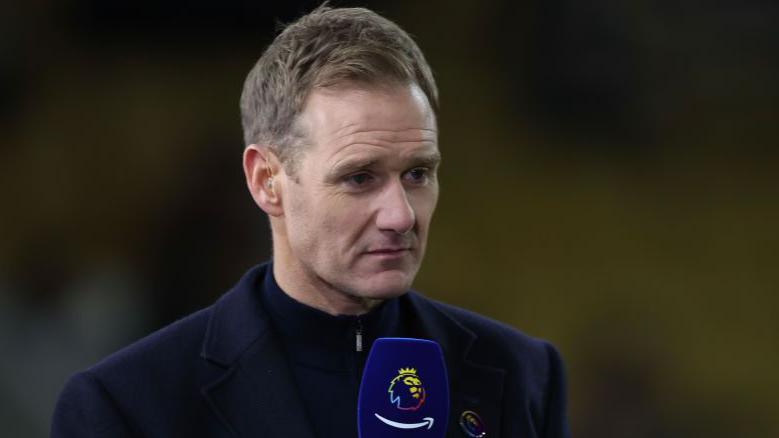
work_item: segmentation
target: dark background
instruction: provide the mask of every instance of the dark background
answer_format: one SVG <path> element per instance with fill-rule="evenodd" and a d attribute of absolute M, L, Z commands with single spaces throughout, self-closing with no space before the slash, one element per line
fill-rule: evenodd
<path fill-rule="evenodd" d="M 442 196 L 434 223 L 428 255 L 416 286 L 430 296 L 484 313 L 558 345 L 568 364 L 571 424 L 575 437 L 779 437 L 776 396 L 779 389 L 779 231 L 778 123 L 779 5 L 774 1 L 677 2 L 664 0 L 398 1 L 364 2 L 333 1 L 334 6 L 366 5 L 390 17 L 415 36 L 434 69 L 441 92 Z M 66 377 L 121 346 L 211 302 L 234 283 L 244 270 L 270 256 L 267 222 L 245 191 L 240 162 L 242 146 L 238 101 L 244 77 L 275 33 L 276 22 L 288 22 L 317 5 L 316 1 L 183 0 L 161 1 L 34 0 L 0 5 L 0 428 L 5 436 L 45 437 L 55 398 Z"/>

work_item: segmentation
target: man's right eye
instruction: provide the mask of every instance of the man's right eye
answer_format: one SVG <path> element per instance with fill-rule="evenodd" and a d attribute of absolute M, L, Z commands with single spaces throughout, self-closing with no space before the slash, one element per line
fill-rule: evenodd
<path fill-rule="evenodd" d="M 366 173 L 359 173 L 350 175 L 346 179 L 347 183 L 355 187 L 361 187 L 365 186 L 373 180 L 373 178 L 370 174 Z"/>

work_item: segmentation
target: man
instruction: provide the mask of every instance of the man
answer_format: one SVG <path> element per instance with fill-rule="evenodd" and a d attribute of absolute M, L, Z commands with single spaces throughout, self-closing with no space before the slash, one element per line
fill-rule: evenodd
<path fill-rule="evenodd" d="M 429 225 L 438 197 L 437 167 L 440 161 L 435 111 L 437 92 L 431 71 L 416 44 L 397 25 L 365 9 L 335 9 L 321 7 L 287 27 L 267 49 L 246 80 L 240 106 L 247 146 L 242 157 L 247 186 L 255 202 L 271 219 L 274 261 L 253 269 L 212 306 L 175 323 L 113 355 L 69 380 L 59 400 L 52 425 L 52 436 L 159 436 L 356 437 L 356 405 L 360 376 L 367 352 L 376 337 L 414 337 L 434 340 L 442 346 L 450 379 L 450 436 L 531 437 L 566 437 L 565 390 L 561 361 L 553 347 L 486 318 L 429 300 L 409 290 L 424 255 Z"/>

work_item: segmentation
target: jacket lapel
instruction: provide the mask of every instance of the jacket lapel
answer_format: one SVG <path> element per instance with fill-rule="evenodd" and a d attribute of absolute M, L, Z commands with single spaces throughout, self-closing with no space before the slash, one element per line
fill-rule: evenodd
<path fill-rule="evenodd" d="M 461 415 L 466 411 L 476 412 L 482 420 L 487 430 L 487 436 L 492 438 L 501 436 L 500 426 L 502 419 L 501 414 L 504 371 L 499 369 L 480 367 L 465 363 L 460 369 L 460 377 L 451 381 L 450 416 L 447 437 L 460 437 L 465 436 L 460 423 Z"/>
<path fill-rule="evenodd" d="M 503 399 L 503 387 L 505 370 L 479 364 L 479 358 L 472 355 L 472 347 L 478 338 L 475 333 L 462 325 L 440 309 L 437 304 L 412 292 L 408 294 L 411 303 L 415 308 L 415 313 L 419 316 L 418 335 L 438 342 L 442 348 L 447 366 L 450 385 L 450 413 L 447 437 L 461 437 L 466 436 L 459 423 L 462 412 L 473 411 L 477 413 L 487 428 L 487 436 L 494 438 L 500 437 L 501 414 Z"/>
<path fill-rule="evenodd" d="M 313 438 L 313 433 L 284 354 L 273 335 L 258 297 L 267 264 L 248 272 L 233 290 L 224 295 L 215 305 L 209 323 L 201 355 L 205 359 L 217 366 L 218 370 L 214 377 L 205 382 L 201 391 L 211 408 L 233 436 L 270 437 L 290 437 Z"/>

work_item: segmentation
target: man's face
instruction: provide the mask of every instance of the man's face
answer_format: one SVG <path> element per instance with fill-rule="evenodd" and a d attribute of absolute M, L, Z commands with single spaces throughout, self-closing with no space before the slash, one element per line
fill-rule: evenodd
<path fill-rule="evenodd" d="M 321 293 L 344 294 L 349 297 L 383 299 L 403 294 L 411 285 L 424 255 L 429 225 L 438 197 L 437 166 L 440 160 L 435 117 L 424 93 L 416 85 L 381 88 L 346 87 L 314 90 L 309 96 L 299 121 L 308 143 L 297 165 L 294 177 L 286 176 L 285 192 L 282 199 L 284 213 L 282 218 L 290 251 L 289 263 L 298 264 L 295 270 L 303 274 L 311 287 Z"/>

